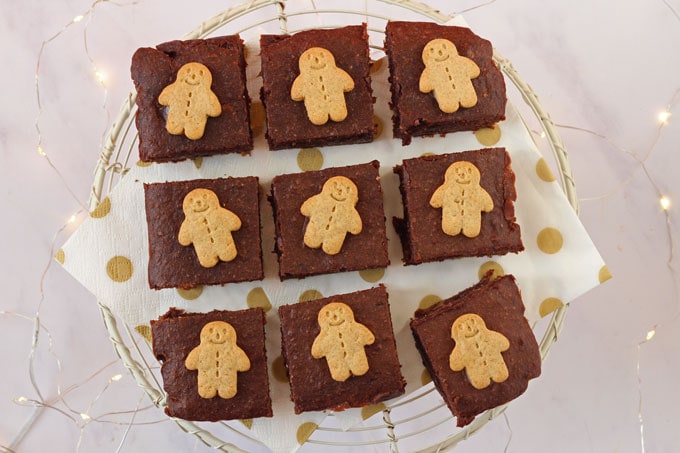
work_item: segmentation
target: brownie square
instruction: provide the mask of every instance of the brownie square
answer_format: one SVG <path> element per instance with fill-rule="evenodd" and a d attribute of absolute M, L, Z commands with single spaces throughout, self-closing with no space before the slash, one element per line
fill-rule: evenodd
<path fill-rule="evenodd" d="M 279 275 L 282 280 L 290 278 L 301 278 L 313 275 L 385 267 L 389 265 L 382 189 L 380 181 L 378 160 L 364 164 L 276 176 L 272 182 L 270 201 L 273 207 L 276 239 L 275 248 L 279 263 Z M 333 255 L 326 254 L 321 248 L 311 248 L 305 245 L 304 238 L 308 218 L 300 212 L 302 204 L 309 198 L 320 193 L 326 181 L 333 176 L 343 176 L 349 178 L 358 188 L 358 201 L 355 208 L 362 220 L 362 230 L 358 235 L 347 233 L 340 253 Z"/>
<path fill-rule="evenodd" d="M 234 152 L 246 152 L 252 150 L 253 143 L 249 119 L 249 99 L 246 88 L 245 63 L 242 40 L 237 35 L 216 38 L 166 42 L 154 48 L 139 48 L 132 57 L 131 73 L 137 92 L 137 105 L 136 124 L 139 135 L 139 152 L 141 161 L 176 161 L 210 155 Z M 179 70 L 185 63 L 197 62 L 206 66 L 212 74 L 212 89 L 221 104 L 221 114 L 216 117 L 208 117 L 203 137 L 194 141 L 182 135 L 171 135 L 166 129 L 167 108 L 159 103 L 159 96 L 165 87 L 175 82 Z"/>
<path fill-rule="evenodd" d="M 266 111 L 266 137 L 271 150 L 302 147 L 313 147 L 357 143 L 364 143 L 372 141 L 374 131 L 372 90 L 369 72 L 370 66 L 368 38 L 366 24 L 333 29 L 301 31 L 293 35 L 262 35 L 260 39 L 261 53 L 261 68 L 263 83 L 261 98 Z M 354 89 L 344 93 L 348 114 L 346 119 L 338 122 L 331 120 L 322 125 L 314 125 L 308 118 L 304 102 L 291 100 L 291 88 L 295 79 L 300 73 L 298 61 L 302 53 L 311 47 L 320 47 L 332 52 L 337 67 L 347 72 L 354 81 Z"/>
<path fill-rule="evenodd" d="M 161 371 L 164 389 L 167 394 L 167 406 L 165 410 L 168 416 L 197 421 L 212 421 L 236 419 L 246 419 L 272 416 L 272 407 L 270 395 L 265 345 L 265 313 L 260 307 L 236 311 L 212 311 L 208 313 L 186 313 L 182 310 L 172 308 L 157 320 L 151 320 L 153 353 L 162 364 Z M 207 324 L 217 321 L 229 323 L 236 333 L 236 346 L 244 352 L 249 361 L 249 369 L 245 371 L 238 371 L 236 378 L 236 394 L 229 398 L 223 398 L 219 394 L 207 399 L 199 395 L 199 370 L 189 370 L 185 362 L 190 353 L 197 347 L 209 346 L 210 337 L 201 331 Z M 225 352 L 221 357 L 227 357 L 235 347 L 228 341 L 224 345 Z"/>
<path fill-rule="evenodd" d="M 489 127 L 505 118 L 506 96 L 504 77 L 492 60 L 493 49 L 490 42 L 476 35 L 468 28 L 440 25 L 432 23 L 389 21 L 386 26 L 385 50 L 389 60 L 390 78 L 392 96 L 393 124 L 394 138 L 402 138 L 402 145 L 409 145 L 413 136 L 431 135 Z M 419 88 L 420 77 L 425 67 L 422 57 L 423 49 L 432 39 L 447 39 L 456 46 L 458 54 L 472 60 L 479 67 L 480 75 L 471 81 L 477 95 L 477 104 L 467 109 L 462 107 L 452 113 L 445 113 L 440 109 L 436 100 L 432 93 L 422 93 Z"/>
<path fill-rule="evenodd" d="M 524 315 L 524 307 L 519 290 L 513 276 L 507 275 L 493 280 L 487 278 L 455 296 L 425 310 L 418 310 L 410 324 L 418 349 L 435 385 L 449 408 L 456 417 L 458 426 L 467 426 L 479 413 L 510 401 L 523 393 L 527 388 L 529 380 L 539 376 L 541 371 L 541 360 L 536 339 Z M 468 368 L 454 372 L 450 365 L 450 356 L 457 345 L 452 336 L 452 326 L 462 315 L 474 314 L 482 318 L 488 330 L 501 334 L 507 338 L 510 347 L 500 353 L 508 371 L 508 378 L 500 383 L 492 380 L 486 388 L 476 388 L 468 378 Z M 469 341 L 484 342 L 489 332 L 481 328 L 478 334 L 460 342 L 465 343 Z M 484 355 L 495 352 L 486 349 Z"/>
<path fill-rule="evenodd" d="M 187 289 L 200 285 L 260 280 L 264 277 L 262 261 L 259 208 L 259 185 L 257 177 L 230 178 L 208 179 L 148 184 L 144 184 L 149 246 L 149 263 L 148 272 L 149 284 L 152 289 L 178 287 Z M 209 189 L 217 195 L 221 207 L 229 210 L 238 216 L 241 222 L 240 229 L 230 232 L 238 255 L 231 261 L 220 261 L 213 267 L 203 267 L 200 263 L 193 245 L 183 246 L 178 240 L 180 229 L 185 217 L 183 202 L 186 195 L 196 188 Z"/>
<path fill-rule="evenodd" d="M 376 288 L 278 307 L 281 324 L 282 351 L 289 378 L 291 390 L 291 398 L 295 405 L 295 413 L 330 409 L 336 410 L 373 404 L 404 394 L 405 382 L 401 374 L 393 332 L 388 300 L 388 295 L 384 286 L 380 285 Z M 350 307 L 356 322 L 362 324 L 370 330 L 374 336 L 374 343 L 363 346 L 368 362 L 368 371 L 361 375 L 351 375 L 344 381 L 333 380 L 326 358 L 322 357 L 317 359 L 312 356 L 312 350 L 315 340 L 322 330 L 319 323 L 319 312 L 331 302 L 340 302 Z"/>
<path fill-rule="evenodd" d="M 394 225 L 401 239 L 405 264 L 411 265 L 457 257 L 502 255 L 511 252 L 517 253 L 524 249 L 521 237 L 520 227 L 515 221 L 514 202 L 516 198 L 515 176 L 511 168 L 511 158 L 504 148 L 490 148 L 486 149 L 439 155 L 431 155 L 405 160 L 393 169 L 399 176 L 404 209 L 404 219 L 394 218 Z M 430 206 L 430 199 L 439 186 L 444 183 L 446 170 L 452 163 L 466 160 L 478 168 L 481 175 L 480 185 L 490 196 L 493 202 L 493 210 L 481 213 L 481 231 L 477 237 L 468 237 L 463 234 L 452 236 L 445 233 L 442 228 L 442 209 Z"/>

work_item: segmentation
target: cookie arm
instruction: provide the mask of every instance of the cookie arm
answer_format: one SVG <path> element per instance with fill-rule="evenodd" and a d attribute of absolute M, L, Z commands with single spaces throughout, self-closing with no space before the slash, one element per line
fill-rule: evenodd
<path fill-rule="evenodd" d="M 181 245 L 186 246 L 190 245 L 192 243 L 192 239 L 191 230 L 186 219 L 182 222 L 178 236 L 178 240 Z"/>
<path fill-rule="evenodd" d="M 352 78 L 347 72 L 342 69 L 338 68 L 338 74 L 340 77 L 341 82 L 343 91 L 346 92 L 350 91 L 354 89 L 354 82 Z"/>
<path fill-rule="evenodd" d="M 185 367 L 190 370 L 194 370 L 198 369 L 199 355 L 199 348 L 201 347 L 195 347 L 189 354 L 186 359 L 185 362 Z"/>
<path fill-rule="evenodd" d="M 220 116 L 222 112 L 221 104 L 218 97 L 213 91 L 209 91 L 208 95 L 209 99 L 208 106 L 209 104 L 209 110 L 205 113 L 211 117 L 215 117 Z"/>
<path fill-rule="evenodd" d="M 435 208 L 441 208 L 443 205 L 443 198 L 445 189 L 445 185 L 440 185 L 436 190 L 431 197 L 429 202 L 430 206 L 434 207 Z"/>
<path fill-rule="evenodd" d="M 297 101 L 304 101 L 303 85 L 304 83 L 302 79 L 302 75 L 298 75 L 294 81 L 291 87 L 291 96 L 292 100 Z"/>
<path fill-rule="evenodd" d="M 462 357 L 462 353 L 460 347 L 456 346 L 453 350 L 450 355 L 449 361 L 449 365 L 452 371 L 459 371 L 465 368 L 465 365 Z"/>
<path fill-rule="evenodd" d="M 237 371 L 249 371 L 251 364 L 249 359 L 245 352 L 239 347 L 235 345 L 236 349 L 236 365 Z"/>
<path fill-rule="evenodd" d="M 174 87 L 174 82 L 173 84 L 166 86 L 162 91 L 158 98 L 158 102 L 162 105 L 165 106 L 169 106 L 170 104 L 170 99 L 168 99 L 172 96 L 172 92 Z"/>
<path fill-rule="evenodd" d="M 479 76 L 480 74 L 480 69 L 476 63 L 472 60 L 468 58 L 464 57 L 461 57 L 465 59 L 466 67 L 468 76 L 471 78 L 475 78 Z"/>
<path fill-rule="evenodd" d="M 362 220 L 357 210 L 352 208 L 351 216 L 349 232 L 355 235 L 361 233 L 363 225 L 362 224 Z"/>
<path fill-rule="evenodd" d="M 322 331 L 315 339 L 312 345 L 311 352 L 312 356 L 317 359 L 324 357 L 326 354 L 326 344 L 325 337 Z"/>
<path fill-rule="evenodd" d="M 492 199 L 488 192 L 487 192 L 480 186 L 481 195 L 482 201 L 482 210 L 485 212 L 489 212 L 493 210 L 494 204 Z"/>
<path fill-rule="evenodd" d="M 432 91 L 433 87 L 431 82 L 428 68 L 426 67 L 421 74 L 419 81 L 419 88 L 420 92 L 424 93 L 428 93 Z"/>
<path fill-rule="evenodd" d="M 311 197 L 304 201 L 300 209 L 301 214 L 307 217 L 310 217 L 314 211 L 318 195 L 316 195 Z"/>

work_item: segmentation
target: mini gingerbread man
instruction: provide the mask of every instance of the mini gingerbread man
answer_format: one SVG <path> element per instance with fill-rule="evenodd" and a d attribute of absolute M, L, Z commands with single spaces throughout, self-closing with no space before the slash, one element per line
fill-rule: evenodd
<path fill-rule="evenodd" d="M 178 237 L 179 244 L 186 246 L 193 244 L 200 264 L 207 268 L 213 267 L 220 261 L 231 262 L 237 255 L 237 250 L 231 232 L 239 230 L 241 226 L 241 221 L 237 215 L 227 209 L 221 207 L 217 195 L 209 189 L 198 188 L 193 190 L 186 195 L 183 202 L 183 209 L 185 218 L 181 225 Z"/>
<path fill-rule="evenodd" d="M 375 340 L 373 333 L 364 325 L 355 321 L 352 309 L 347 305 L 341 302 L 331 302 L 323 307 L 318 314 L 318 323 L 320 327 L 320 332 L 313 342 L 311 352 L 313 357 L 319 359 L 325 357 L 332 378 L 336 381 L 343 382 L 353 375 L 358 376 L 364 375 L 370 369 L 364 346 L 373 344 Z"/>
<path fill-rule="evenodd" d="M 300 74 L 295 80 L 291 88 L 291 98 L 295 101 L 303 101 L 310 121 L 316 125 L 323 125 L 330 119 L 337 122 L 344 120 L 348 114 L 345 101 L 344 93 L 350 91 L 354 88 L 354 81 L 348 73 L 337 67 L 332 53 L 326 49 L 318 47 L 313 47 L 303 52 L 298 61 Z"/>
<path fill-rule="evenodd" d="M 451 370 L 458 371 L 465 369 L 469 382 L 477 389 L 482 389 L 488 387 L 492 381 L 499 383 L 505 381 L 510 375 L 501 353 L 509 349 L 510 345 L 509 340 L 501 333 L 488 329 L 483 319 L 478 315 L 470 313 L 460 316 L 453 323 L 451 329 L 451 336 L 455 342 L 455 346 L 450 355 L 449 361 Z"/>
<path fill-rule="evenodd" d="M 362 230 L 362 220 L 355 207 L 358 200 L 358 188 L 350 179 L 343 176 L 330 177 L 324 184 L 321 193 L 308 198 L 300 208 L 300 212 L 309 219 L 304 236 L 304 244 L 311 248 L 321 248 L 326 254 L 334 255 L 340 252 L 345 239 L 346 233 L 359 234 Z"/>
<path fill-rule="evenodd" d="M 466 108 L 473 107 L 477 102 L 477 96 L 471 80 L 479 76 L 480 70 L 474 61 L 459 55 L 456 46 L 450 41 L 446 39 L 434 39 L 427 43 L 423 50 L 422 57 L 425 67 L 420 77 L 419 88 L 422 93 L 428 93 L 433 91 L 441 112 L 450 113 L 456 112 L 460 106 Z"/>
<path fill-rule="evenodd" d="M 436 189 L 430 200 L 430 205 L 435 208 L 442 208 L 442 231 L 448 235 L 455 236 L 461 233 L 470 238 L 478 236 L 481 230 L 481 212 L 491 212 L 494 206 L 492 198 L 480 185 L 481 174 L 475 165 L 466 161 L 459 161 L 450 165 L 446 170 L 444 183 Z"/>
<path fill-rule="evenodd" d="M 242 372 L 250 369 L 250 360 L 243 350 L 236 343 L 237 337 L 235 330 L 229 323 L 222 321 L 214 321 L 206 324 L 202 329 L 200 335 L 200 344 L 191 351 L 185 361 L 185 367 L 190 370 L 198 370 L 198 392 L 201 397 L 208 399 L 218 395 L 222 398 L 227 399 L 234 397 L 237 392 L 237 372 Z"/>
<path fill-rule="evenodd" d="M 201 63 L 193 62 L 182 65 L 177 74 L 176 81 L 164 88 L 158 99 L 159 104 L 169 107 L 166 123 L 166 128 L 169 133 L 175 135 L 183 135 L 192 140 L 200 139 L 203 135 L 208 117 L 218 117 L 222 111 L 220 101 L 211 89 L 212 75 L 209 69 Z"/>

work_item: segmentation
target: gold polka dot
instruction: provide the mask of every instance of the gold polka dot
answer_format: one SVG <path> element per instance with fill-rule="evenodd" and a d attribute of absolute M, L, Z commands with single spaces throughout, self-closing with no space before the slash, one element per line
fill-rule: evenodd
<path fill-rule="evenodd" d="M 426 296 L 422 298 L 419 304 L 419 309 L 425 310 L 443 299 L 436 295 L 426 295 Z"/>
<path fill-rule="evenodd" d="M 563 306 L 564 304 L 559 298 L 550 297 L 542 301 L 540 305 L 539 312 L 540 316 L 543 317 L 553 312 Z"/>
<path fill-rule="evenodd" d="M 486 272 L 492 271 L 491 279 L 493 279 L 504 276 L 505 274 L 503 267 L 498 263 L 494 261 L 487 261 L 481 265 L 478 271 L 478 276 L 480 280 L 488 273 Z"/>
<path fill-rule="evenodd" d="M 139 325 L 135 327 L 135 330 L 141 335 L 150 343 L 152 342 L 152 331 L 150 326 L 146 325 Z"/>
<path fill-rule="evenodd" d="M 267 313 L 272 307 L 271 303 L 262 287 L 256 287 L 249 292 L 247 296 L 247 303 L 248 307 L 253 308 L 262 308 Z"/>
<path fill-rule="evenodd" d="M 106 271 L 108 275 L 113 281 L 118 282 L 124 282 L 130 279 L 132 275 L 133 271 L 133 266 L 131 262 L 128 258 L 121 256 L 115 256 L 109 260 L 106 266 Z"/>
<path fill-rule="evenodd" d="M 260 135 L 264 132 L 265 126 L 265 110 L 261 102 L 253 102 L 250 106 L 250 124 L 253 136 L 255 137 Z"/>
<path fill-rule="evenodd" d="M 177 288 L 178 293 L 183 299 L 188 300 L 194 300 L 201 296 L 204 289 L 202 285 L 197 286 L 189 289 Z"/>
<path fill-rule="evenodd" d="M 323 296 L 319 291 L 312 289 L 304 291 L 299 298 L 299 302 L 302 302 L 314 300 L 318 299 L 323 298 Z"/>
<path fill-rule="evenodd" d="M 99 219 L 105 217 L 110 211 L 111 207 L 111 203 L 109 197 L 105 197 L 99 204 L 90 214 L 91 218 Z"/>
<path fill-rule="evenodd" d="M 431 376 L 428 370 L 424 368 L 421 374 L 421 384 L 424 385 L 425 385 L 431 382 L 432 381 Z"/>
<path fill-rule="evenodd" d="M 370 71 L 371 74 L 374 74 L 379 71 L 383 64 L 384 59 L 382 58 L 371 62 Z"/>
<path fill-rule="evenodd" d="M 252 428 L 253 423 L 253 419 L 242 419 L 241 422 L 248 430 L 251 430 Z"/>
<path fill-rule="evenodd" d="M 598 278 L 600 283 L 603 283 L 608 280 L 612 278 L 612 275 L 607 265 L 605 265 L 600 268 Z"/>
<path fill-rule="evenodd" d="M 55 255 L 54 258 L 56 261 L 63 265 L 65 261 L 65 253 L 63 249 L 59 249 Z"/>
<path fill-rule="evenodd" d="M 501 135 L 501 128 L 496 124 L 490 128 L 483 128 L 473 132 L 479 143 L 485 146 L 492 146 L 496 144 L 500 141 Z"/>
<path fill-rule="evenodd" d="M 368 406 L 363 407 L 361 411 L 361 415 L 363 420 L 367 420 L 374 415 L 385 410 L 387 406 L 383 403 L 379 403 Z"/>
<path fill-rule="evenodd" d="M 540 158 L 537 163 L 535 170 L 540 179 L 547 182 L 551 182 L 555 181 L 555 177 L 552 172 L 548 164 L 544 158 Z"/>
<path fill-rule="evenodd" d="M 425 157 L 432 156 L 436 155 L 432 152 L 426 152 L 420 155 L 422 156 L 419 157 Z"/>
<path fill-rule="evenodd" d="M 285 383 L 289 382 L 288 375 L 285 367 L 284 360 L 282 356 L 278 356 L 273 360 L 272 365 L 272 373 L 275 379 L 280 382 Z"/>
<path fill-rule="evenodd" d="M 360 277 L 365 281 L 369 283 L 374 283 L 382 279 L 386 270 L 382 268 L 378 268 L 376 269 L 368 269 L 360 271 L 359 272 Z"/>
<path fill-rule="evenodd" d="M 301 170 L 306 171 L 313 171 L 321 169 L 323 162 L 323 155 L 318 148 L 304 148 L 299 151 L 297 156 L 297 160 L 298 166 Z"/>
<path fill-rule="evenodd" d="M 203 161 L 203 157 L 200 157 L 200 156 L 193 159 L 192 160 L 196 168 L 199 169 L 201 168 Z"/>
<path fill-rule="evenodd" d="M 318 427 L 318 425 L 312 422 L 307 422 L 300 425 L 297 430 L 296 434 L 297 440 L 300 445 L 304 444 L 307 440 Z"/>
<path fill-rule="evenodd" d="M 136 162 L 136 165 L 139 167 L 148 167 L 152 165 L 152 162 L 145 162 L 140 160 Z"/>
<path fill-rule="evenodd" d="M 537 245 L 541 251 L 547 254 L 555 254 L 562 248 L 563 244 L 563 237 L 559 230 L 549 227 L 540 231 L 537 237 Z"/>
<path fill-rule="evenodd" d="M 376 115 L 374 115 L 373 118 L 374 125 L 375 127 L 375 131 L 372 138 L 376 139 L 381 136 L 382 133 L 384 128 L 383 123 L 383 121 Z"/>

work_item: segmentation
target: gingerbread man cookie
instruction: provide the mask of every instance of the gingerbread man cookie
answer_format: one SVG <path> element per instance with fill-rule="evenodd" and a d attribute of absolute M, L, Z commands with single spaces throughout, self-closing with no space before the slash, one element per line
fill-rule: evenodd
<path fill-rule="evenodd" d="M 213 267 L 220 261 L 230 262 L 237 257 L 237 250 L 231 232 L 239 230 L 241 226 L 241 221 L 237 215 L 227 209 L 221 207 L 217 195 L 209 189 L 198 188 L 193 190 L 186 195 L 183 202 L 183 209 L 185 218 L 181 225 L 178 238 L 180 244 L 186 246 L 193 244 L 199 261 L 202 266 L 208 268 Z"/>
<path fill-rule="evenodd" d="M 484 321 L 480 316 L 471 313 L 462 315 L 453 322 L 451 329 L 451 336 L 455 342 L 455 346 L 450 355 L 449 361 L 451 370 L 458 371 L 465 369 L 469 382 L 477 389 L 483 389 L 489 386 L 492 381 L 499 383 L 505 381 L 510 375 L 501 353 L 509 349 L 510 345 L 509 340 L 501 333 L 488 329 Z"/>
<path fill-rule="evenodd" d="M 200 344 L 191 351 L 185 361 L 185 367 L 190 370 L 198 370 L 198 392 L 201 397 L 208 399 L 218 395 L 222 398 L 227 399 L 234 397 L 237 392 L 237 372 L 242 372 L 250 369 L 250 361 L 246 354 L 236 343 L 237 337 L 235 330 L 229 323 L 222 321 L 214 321 L 206 324 L 202 329 L 200 335 Z"/>
<path fill-rule="evenodd" d="M 358 234 L 362 231 L 362 220 L 355 207 L 358 200 L 358 188 L 350 179 L 343 176 L 335 176 L 330 178 L 324 183 L 321 193 L 308 198 L 301 206 L 300 212 L 309 219 L 304 236 L 304 244 L 311 248 L 321 248 L 326 254 L 333 255 L 339 253 L 342 247 L 347 233 Z"/>
<path fill-rule="evenodd" d="M 175 135 L 183 135 L 192 140 L 200 139 L 203 135 L 208 117 L 218 117 L 222 111 L 220 101 L 211 89 L 212 75 L 209 69 L 201 63 L 193 62 L 182 65 L 177 74 L 176 81 L 164 88 L 157 101 L 162 105 L 169 107 L 166 122 L 166 128 L 169 133 Z"/>
<path fill-rule="evenodd" d="M 303 52 L 299 59 L 300 75 L 295 79 L 291 89 L 291 98 L 295 101 L 303 101 L 310 121 L 316 125 L 323 125 L 330 119 L 337 122 L 343 121 L 348 115 L 345 100 L 344 93 L 350 91 L 354 88 L 354 81 L 348 73 L 337 67 L 332 53 L 326 49 L 318 47 L 313 47 Z"/>
<path fill-rule="evenodd" d="M 450 113 L 456 112 L 460 107 L 469 108 L 477 104 L 477 96 L 471 80 L 479 76 L 480 70 L 474 61 L 459 55 L 456 46 L 450 41 L 446 39 L 434 39 L 426 44 L 422 53 L 422 58 L 425 68 L 420 77 L 419 88 L 422 93 L 428 93 L 433 91 L 441 112 Z"/>
<path fill-rule="evenodd" d="M 331 302 L 323 307 L 318 313 L 318 323 L 321 329 L 314 341 L 311 350 L 312 356 L 317 359 L 325 357 L 332 378 L 336 381 L 343 382 L 353 375 L 358 376 L 364 375 L 370 369 L 364 347 L 373 344 L 375 338 L 373 334 L 366 326 L 355 321 L 352 309 L 347 305 L 341 302 Z"/>
<path fill-rule="evenodd" d="M 435 208 L 442 208 L 442 231 L 452 237 L 461 233 L 470 238 L 478 236 L 481 230 L 481 212 L 491 212 L 494 206 L 492 198 L 480 185 L 481 174 L 475 165 L 467 161 L 460 161 L 452 164 L 446 170 L 444 183 L 436 189 L 430 200 L 430 205 Z"/>

